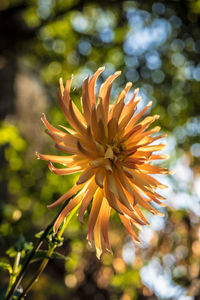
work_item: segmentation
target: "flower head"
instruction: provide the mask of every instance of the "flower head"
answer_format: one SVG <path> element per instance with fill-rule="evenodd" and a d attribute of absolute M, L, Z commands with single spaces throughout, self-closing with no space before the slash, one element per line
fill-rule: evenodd
<path fill-rule="evenodd" d="M 159 131 L 161 127 L 148 128 L 152 123 L 160 117 L 158 115 L 148 116 L 140 120 L 153 103 L 149 102 L 146 107 L 136 114 L 137 104 L 142 100 L 137 95 L 139 89 L 135 90 L 130 101 L 125 105 L 125 98 L 132 85 L 129 81 L 119 94 L 113 105 L 110 104 L 110 94 L 113 81 L 122 73 L 117 72 L 107 78 L 100 88 L 98 99 L 95 98 L 95 84 L 98 77 L 105 68 L 101 66 L 91 78 L 87 77 L 83 83 L 81 100 L 82 104 L 82 113 L 70 98 L 70 87 L 72 79 L 67 80 L 65 87 L 61 78 L 60 83 L 60 91 L 58 95 L 59 103 L 68 122 L 73 129 L 62 126 L 63 131 L 52 126 L 43 114 L 42 120 L 47 129 L 47 133 L 55 141 L 55 147 L 63 152 L 72 154 L 69 156 L 61 156 L 37 154 L 38 158 L 49 161 L 49 168 L 54 174 L 64 175 L 81 172 L 76 184 L 56 201 L 47 207 L 53 208 L 75 195 L 67 204 L 54 224 L 54 231 L 56 232 L 64 219 L 76 206 L 80 205 L 78 219 L 82 223 L 86 209 L 92 200 L 88 224 L 88 232 L 87 239 L 91 243 L 93 238 L 98 258 L 104 249 L 111 251 L 108 235 L 108 230 L 111 207 L 118 213 L 122 222 L 135 241 L 140 242 L 134 230 L 135 226 L 139 229 L 148 223 L 140 208 L 144 208 L 154 214 L 163 215 L 152 206 L 152 202 L 165 206 L 160 200 L 165 199 L 155 192 L 155 188 L 166 188 L 166 186 L 156 180 L 151 174 L 169 174 L 169 170 L 151 164 L 154 160 L 167 159 L 166 155 L 153 154 L 153 152 L 165 148 L 164 144 L 151 144 L 165 135 L 151 136 Z M 59 163 L 65 167 L 57 168 L 51 163 Z"/>

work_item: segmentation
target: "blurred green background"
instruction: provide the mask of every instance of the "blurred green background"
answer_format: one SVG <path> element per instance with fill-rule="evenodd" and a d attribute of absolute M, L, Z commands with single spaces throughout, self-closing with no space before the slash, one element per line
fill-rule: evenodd
<path fill-rule="evenodd" d="M 141 300 L 168 299 L 189 300 L 200 299 L 200 168 L 199 164 L 200 154 L 200 4 L 200 0 L 164 1 L 126 1 L 108 0 L 104 1 L 58 0 L 0 0 L 0 7 L 0 143 L 1 147 L 0 154 L 1 164 L 0 175 L 1 185 L 0 218 L 0 256 L 4 261 L 11 260 L 4 252 L 17 241 L 22 233 L 27 241 L 35 241 L 34 235 L 47 226 L 58 210 L 47 211 L 46 205 L 52 202 L 71 187 L 76 180 L 76 176 L 58 176 L 50 173 L 45 162 L 36 160 L 35 151 L 51 154 L 59 153 L 45 134 L 40 119 L 42 112 L 46 113 L 50 122 L 56 126 L 60 124 L 65 125 L 65 120 L 57 103 L 56 93 L 60 76 L 65 80 L 74 74 L 72 98 L 79 105 L 82 81 L 88 74 L 92 74 L 97 68 L 104 65 L 106 69 L 98 82 L 99 85 L 105 78 L 116 70 L 122 70 L 122 75 L 116 81 L 112 90 L 112 99 L 116 96 L 128 80 L 132 82 L 134 88 L 139 87 L 143 101 L 140 110 L 149 100 L 153 101 L 152 113 L 161 114 L 157 123 L 168 136 L 165 140 L 167 147 L 165 152 L 170 154 L 170 160 L 163 164 L 175 170 L 176 174 L 171 178 L 163 176 L 163 182 L 170 186 L 163 194 L 167 199 L 166 217 L 146 215 L 152 226 L 145 228 L 140 235 L 142 246 L 135 245 L 121 224 L 117 215 L 113 214 L 110 223 L 110 237 L 114 255 L 105 254 L 100 262 L 96 258 L 94 249 L 90 249 L 86 241 L 87 215 L 83 227 L 74 216 L 65 233 L 65 243 L 57 252 L 70 257 L 69 261 L 52 260 L 27 299 L 63 299 L 126 300 L 137 299 Z M 0 276 L 1 287 L 8 283 L 8 273 L 1 269 Z M 25 283 L 37 267 L 34 263 L 26 278 Z"/>

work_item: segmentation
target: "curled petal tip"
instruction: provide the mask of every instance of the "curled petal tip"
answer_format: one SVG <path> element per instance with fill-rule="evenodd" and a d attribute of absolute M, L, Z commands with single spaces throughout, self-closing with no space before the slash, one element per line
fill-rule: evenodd
<path fill-rule="evenodd" d="M 48 210 L 49 209 L 52 209 L 53 208 L 51 204 L 49 205 L 47 205 Z"/>
<path fill-rule="evenodd" d="M 58 229 L 56 225 L 57 224 L 54 224 L 53 229 L 54 234 L 57 233 Z"/>
<path fill-rule="evenodd" d="M 135 238 L 134 242 L 135 240 L 135 243 L 139 245 L 140 243 L 141 245 L 141 241 L 140 240 L 136 240 Z"/>
<path fill-rule="evenodd" d="M 105 250 L 112 255 L 113 255 L 113 252 L 111 248 L 105 247 Z"/>
<path fill-rule="evenodd" d="M 88 237 L 87 235 L 88 244 L 91 249 L 92 247 L 92 243 L 88 238 Z"/>
<path fill-rule="evenodd" d="M 84 224 L 83 220 L 83 216 L 78 215 L 78 220 L 81 224 L 82 226 Z"/>
<path fill-rule="evenodd" d="M 98 68 L 98 71 L 102 71 L 100 70 L 104 71 L 105 70 L 105 66 L 101 66 L 103 67 Z"/>
<path fill-rule="evenodd" d="M 174 175 L 175 174 L 175 170 L 172 170 L 167 173 L 170 175 Z"/>
<path fill-rule="evenodd" d="M 100 259 L 102 255 L 102 250 L 97 247 L 96 248 L 96 256 L 100 261 Z"/>
<path fill-rule="evenodd" d="M 43 113 L 42 112 L 41 118 L 42 122 L 45 117 L 46 119 L 46 115 Z"/>
<path fill-rule="evenodd" d="M 150 107 L 151 106 L 153 102 L 151 101 L 149 101 L 147 105 L 148 106 Z"/>
<path fill-rule="evenodd" d="M 117 71 L 116 70 L 115 75 L 119 75 L 123 72 L 121 71 Z"/>
<path fill-rule="evenodd" d="M 140 100 L 141 102 L 142 97 L 140 96 L 141 97 L 137 97 L 135 100 L 135 101 L 137 104 Z"/>
<path fill-rule="evenodd" d="M 133 83 L 132 85 L 132 82 L 128 82 L 126 85 L 126 87 L 132 87 Z"/>
<path fill-rule="evenodd" d="M 162 217 L 165 217 L 165 214 L 161 212 L 159 212 L 156 214 Z"/>
<path fill-rule="evenodd" d="M 40 155 L 36 150 L 35 154 L 38 160 L 40 159 Z"/>

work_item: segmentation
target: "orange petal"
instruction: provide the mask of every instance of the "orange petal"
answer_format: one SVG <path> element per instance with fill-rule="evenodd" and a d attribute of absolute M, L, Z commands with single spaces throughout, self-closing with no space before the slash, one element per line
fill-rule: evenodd
<path fill-rule="evenodd" d="M 61 156 L 51 155 L 47 155 L 41 154 L 36 152 L 36 155 L 38 159 L 40 159 L 53 162 L 63 164 L 73 164 L 74 162 L 74 156 Z"/>
<path fill-rule="evenodd" d="M 101 209 L 101 228 L 106 250 L 112 253 L 112 252 L 109 241 L 108 232 L 109 223 L 110 211 L 111 210 L 109 205 L 106 199 L 107 198 L 103 198 Z"/>
<path fill-rule="evenodd" d="M 84 143 L 85 145 L 83 145 L 83 142 L 79 140 L 77 142 L 77 148 L 79 153 L 84 156 L 88 158 L 92 158 L 96 157 L 96 152 L 91 150 L 94 150 L 92 149 L 91 148 L 92 145 L 90 145 L 90 150 L 88 150 L 89 145 L 85 143 L 86 142 L 87 142 L 86 138 Z M 84 146 L 86 145 L 86 147 Z M 94 145 L 93 146 L 94 148 Z"/>
<path fill-rule="evenodd" d="M 139 91 L 139 88 L 136 88 L 134 92 L 132 98 L 130 100 L 123 109 L 123 112 L 120 118 L 120 122 L 125 118 L 123 117 L 127 117 L 128 114 L 132 111 L 134 114 L 137 105 L 142 98 L 141 97 L 137 98 L 136 97 Z"/>
<path fill-rule="evenodd" d="M 168 159 L 169 157 L 169 155 L 165 154 L 161 154 L 163 155 L 151 155 L 149 158 L 149 160 L 153 160 Z"/>
<path fill-rule="evenodd" d="M 65 86 L 64 91 L 63 93 L 63 89 L 61 86 L 61 94 L 63 97 L 63 101 L 67 106 L 67 108 L 69 103 L 70 97 L 70 90 L 71 84 L 73 77 L 72 75 L 71 78 L 67 80 Z"/>
<path fill-rule="evenodd" d="M 83 218 L 85 211 L 87 208 L 92 198 L 98 187 L 97 188 L 97 184 L 96 186 L 93 180 L 92 180 L 88 186 L 87 190 L 82 200 L 82 201 L 79 211 L 78 218 L 80 223 L 83 223 Z"/>
<path fill-rule="evenodd" d="M 132 211 L 134 210 L 132 205 L 131 204 L 128 200 L 119 181 L 116 179 L 117 184 L 116 184 L 119 197 L 118 195 L 119 202 L 120 201 L 128 210 Z"/>
<path fill-rule="evenodd" d="M 47 119 L 44 113 L 41 118 L 41 119 L 45 126 L 50 132 L 55 133 L 59 136 L 62 137 L 66 136 L 65 135 L 65 133 L 59 130 L 50 124 Z"/>
<path fill-rule="evenodd" d="M 64 89 L 63 80 L 61 77 L 59 80 L 60 90 L 60 92 L 63 97 L 64 94 Z"/>
<path fill-rule="evenodd" d="M 59 142 L 66 144 L 64 143 L 68 144 L 70 143 L 72 145 L 76 145 L 77 141 L 77 138 L 73 136 L 66 134 L 63 135 L 63 137 L 61 137 L 58 135 L 56 134 L 58 133 L 54 133 L 48 130 L 44 131 L 57 143 L 61 143 Z"/>
<path fill-rule="evenodd" d="M 149 185 L 153 187 L 154 188 L 158 188 L 163 189 L 167 188 L 167 186 L 161 183 L 157 180 L 151 176 L 143 173 L 138 173 L 139 179 L 142 182 L 146 185 L 148 186 Z"/>
<path fill-rule="evenodd" d="M 66 175 L 75 173 L 80 172 L 83 168 L 79 166 L 70 167 L 66 168 L 59 169 L 54 167 L 52 163 L 50 161 L 48 165 L 49 167 L 49 168 L 54 174 L 61 175 Z"/>
<path fill-rule="evenodd" d="M 124 100 L 126 95 L 125 92 L 122 94 L 123 98 L 122 96 L 119 102 L 114 104 L 109 115 L 110 119 L 115 118 L 117 120 L 119 120 L 119 118 L 122 112 L 124 105 Z"/>
<path fill-rule="evenodd" d="M 83 197 L 83 195 L 77 195 L 76 197 L 71 200 L 70 201 L 67 206 L 63 209 L 61 213 L 58 217 L 55 223 L 54 222 L 54 226 L 53 228 L 55 234 L 58 230 L 61 224 L 67 215 L 78 205 L 81 200 L 81 197 Z"/>
<path fill-rule="evenodd" d="M 163 168 L 161 167 L 148 164 L 142 164 L 140 167 L 140 169 L 144 172 L 148 174 L 170 174 L 170 172 L 167 168 Z"/>
<path fill-rule="evenodd" d="M 73 121 L 73 127 L 84 136 L 87 135 L 86 128 L 84 125 L 86 125 L 83 122 L 82 123 L 80 118 L 79 117 L 79 113 L 78 115 L 76 111 L 75 113 L 74 106 L 73 107 L 72 102 L 70 98 L 69 105 L 69 110 L 70 116 Z"/>
<path fill-rule="evenodd" d="M 96 172 L 95 177 L 95 181 L 98 186 L 102 188 L 103 188 L 103 183 L 105 176 L 105 172 L 104 168 L 99 168 Z"/>
<path fill-rule="evenodd" d="M 62 96 L 61 96 L 59 92 L 57 92 L 57 95 L 58 101 L 63 112 L 67 121 L 69 122 L 72 127 L 73 127 L 73 122 L 68 110 L 68 107 L 64 101 Z"/>
<path fill-rule="evenodd" d="M 137 236 L 133 230 L 133 228 L 132 228 L 130 220 L 128 220 L 125 216 L 121 216 L 120 214 L 120 218 L 125 227 L 131 236 L 132 236 L 133 240 L 137 242 L 137 243 L 141 243 L 140 242 Z"/>
<path fill-rule="evenodd" d="M 90 122 L 90 113 L 91 103 L 90 103 L 88 87 L 89 76 L 84 80 L 82 90 L 82 106 L 84 115 L 86 120 L 89 125 Z"/>
<path fill-rule="evenodd" d="M 92 167 L 88 167 L 80 176 L 77 182 L 77 185 L 81 184 L 87 181 L 93 176 L 94 176 L 95 172 L 93 168 Z"/>
<path fill-rule="evenodd" d="M 158 211 L 152 206 L 149 204 L 147 200 L 145 200 L 145 199 L 138 191 L 137 187 L 133 185 L 134 192 L 136 196 L 138 204 L 152 213 L 156 215 L 157 214 L 161 216 L 164 216 L 164 214 Z"/>
<path fill-rule="evenodd" d="M 127 126 L 126 131 L 128 131 L 132 129 L 132 128 L 135 124 L 143 115 L 150 107 L 152 105 L 152 101 L 150 101 L 136 116 L 131 119 Z"/>
<path fill-rule="evenodd" d="M 118 130 L 118 120 L 114 118 L 112 119 L 108 122 L 108 139 L 109 141 L 113 140 Z"/>
<path fill-rule="evenodd" d="M 95 98 L 95 87 L 96 81 L 101 73 L 104 71 L 105 67 L 100 67 L 94 74 L 91 78 L 91 80 L 90 80 L 88 88 L 89 92 L 89 97 L 91 105 L 92 108 L 92 105 L 96 103 Z"/>
<path fill-rule="evenodd" d="M 164 144 L 157 144 L 159 145 L 145 146 L 143 148 L 143 145 L 140 149 L 140 151 L 157 151 L 161 150 L 167 146 Z"/>
<path fill-rule="evenodd" d="M 60 144 L 56 143 L 58 144 L 55 144 L 55 146 L 57 149 L 62 151 L 66 153 L 70 153 L 75 154 L 79 153 L 79 152 L 77 147 L 64 144 L 58 143 Z"/>
<path fill-rule="evenodd" d="M 139 208 L 137 204 L 134 206 L 134 209 L 138 215 L 144 222 L 145 224 L 149 226 L 150 225 L 146 218 L 145 218 L 143 214 Z"/>
<path fill-rule="evenodd" d="M 107 122 L 109 108 L 110 96 L 112 86 L 112 82 L 121 74 L 121 71 L 118 71 L 113 74 L 114 75 L 109 76 L 106 80 L 101 86 L 99 93 L 99 97 L 102 98 L 105 114 L 105 118 Z"/>
<path fill-rule="evenodd" d="M 106 130 L 106 125 L 105 114 L 103 105 L 102 98 L 98 98 L 97 111 L 97 116 L 98 120 L 102 120 L 103 124 L 104 124 Z"/>
<path fill-rule="evenodd" d="M 92 235 L 97 219 L 100 209 L 102 202 L 103 196 L 102 192 L 100 188 L 98 188 L 95 193 L 94 198 L 93 196 L 93 201 L 89 217 L 88 224 L 88 233 L 87 238 L 90 243 L 92 242 Z"/>
<path fill-rule="evenodd" d="M 133 194 L 133 189 L 127 178 L 124 174 L 124 173 L 122 169 L 118 169 L 117 171 L 117 175 L 116 175 L 119 179 L 121 183 L 125 190 L 126 190 L 131 194 Z"/>
<path fill-rule="evenodd" d="M 118 192 L 117 185 L 114 175 L 112 173 L 108 172 L 106 176 L 107 180 L 107 184 L 108 190 L 119 198 Z"/>
<path fill-rule="evenodd" d="M 105 197 L 107 200 L 110 206 L 120 214 L 123 214 L 123 212 L 119 207 L 116 200 L 114 195 L 113 193 L 109 191 L 107 179 L 106 177 L 105 182 Z"/>
<path fill-rule="evenodd" d="M 101 234 L 101 218 L 100 213 L 99 213 L 94 229 L 94 242 L 96 250 L 96 255 L 99 260 L 100 258 L 102 253 L 102 249 Z"/>
<path fill-rule="evenodd" d="M 84 185 L 75 185 L 70 189 L 58 199 L 54 202 L 46 207 L 50 208 L 49 209 L 53 208 L 59 205 L 70 198 L 81 189 Z"/>
<path fill-rule="evenodd" d="M 118 204 L 120 208 L 124 213 L 125 216 L 130 219 L 135 221 L 137 224 L 142 225 L 146 225 L 147 223 L 142 220 L 141 220 L 136 216 L 135 211 L 135 205 L 134 207 L 134 211 L 131 211 L 119 201 L 117 201 Z M 128 196 L 127 198 L 129 198 Z"/>

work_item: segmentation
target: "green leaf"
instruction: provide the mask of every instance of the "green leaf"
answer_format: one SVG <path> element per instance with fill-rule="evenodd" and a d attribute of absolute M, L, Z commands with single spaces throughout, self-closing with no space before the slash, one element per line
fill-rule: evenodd
<path fill-rule="evenodd" d="M 66 261 L 69 260 L 69 257 L 67 257 L 57 252 L 54 252 L 52 256 L 53 260 L 54 258 L 57 259 L 61 259 Z"/>
<path fill-rule="evenodd" d="M 41 260 L 47 257 L 47 250 L 41 250 L 37 251 L 34 255 L 33 260 L 32 258 L 31 263 L 33 263 L 39 260 Z M 69 259 L 69 258 L 57 252 L 54 252 L 51 256 L 50 260 L 51 259 L 61 259 L 65 260 L 65 261 Z"/>
<path fill-rule="evenodd" d="M 6 253 L 9 257 L 15 257 L 19 252 L 21 253 L 21 257 L 24 257 L 26 254 L 26 252 L 30 252 L 31 251 L 33 247 L 33 243 L 31 242 L 26 242 L 24 237 L 21 235 L 16 243 L 7 250 Z"/>
<path fill-rule="evenodd" d="M 14 246 L 11 246 L 6 252 L 6 254 L 10 257 L 15 257 L 17 253 L 17 252 Z"/>
<path fill-rule="evenodd" d="M 44 232 L 44 230 L 41 231 L 35 234 L 35 237 L 39 239 L 41 238 Z"/>
<path fill-rule="evenodd" d="M 4 270 L 8 270 L 8 271 L 11 275 L 12 271 L 12 268 L 10 264 L 9 263 L 1 262 L 0 263 L 0 268 Z"/>

